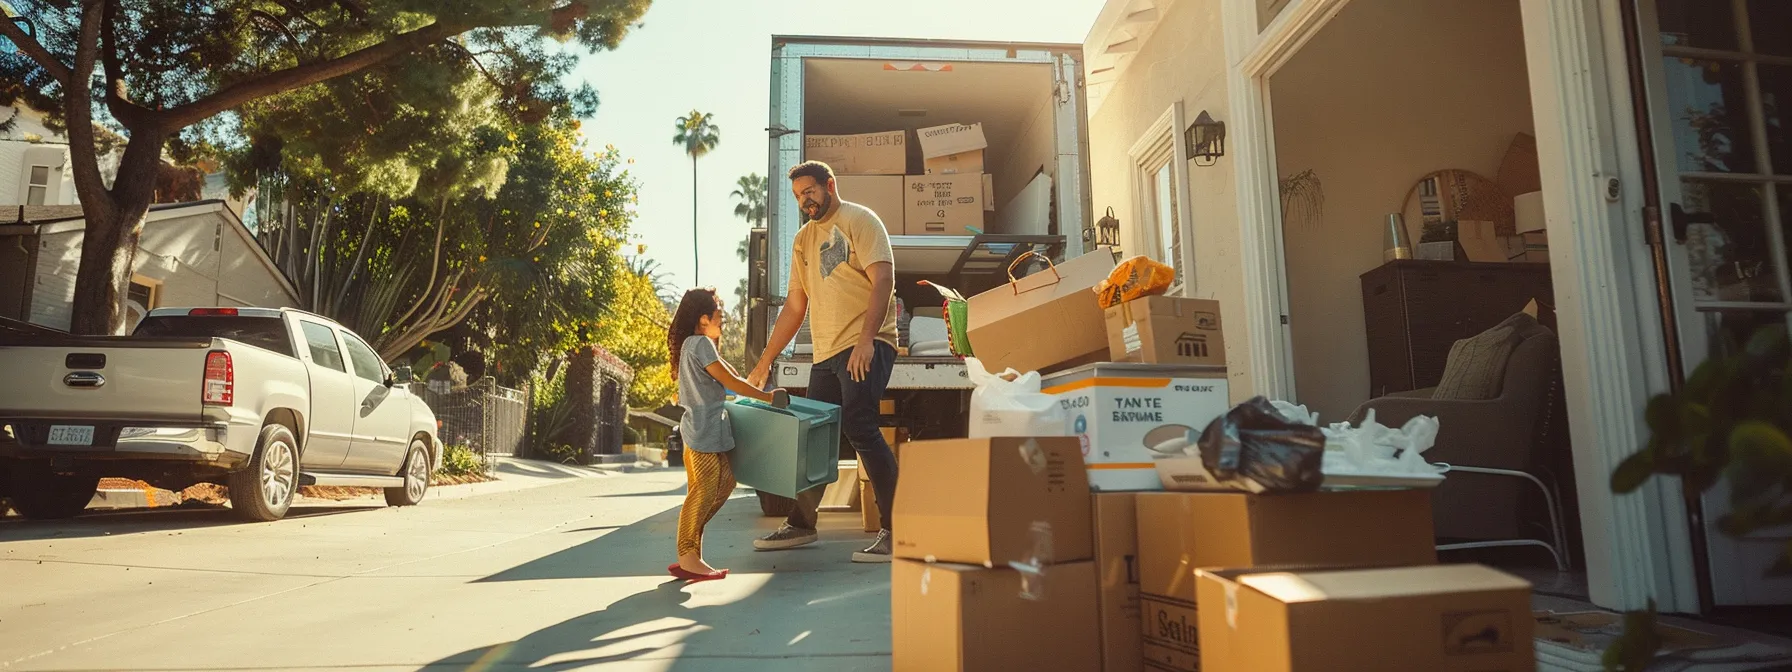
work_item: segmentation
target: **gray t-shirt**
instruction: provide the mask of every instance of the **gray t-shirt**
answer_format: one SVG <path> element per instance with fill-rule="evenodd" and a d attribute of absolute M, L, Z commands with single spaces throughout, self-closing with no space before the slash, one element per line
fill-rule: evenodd
<path fill-rule="evenodd" d="M 706 366 L 721 360 L 714 344 L 707 336 L 694 335 L 687 338 L 682 345 L 678 367 L 678 388 L 679 404 L 685 411 L 680 422 L 682 438 L 686 449 L 706 453 L 720 453 L 732 450 L 735 445 L 725 403 L 726 389 L 706 370 Z"/>

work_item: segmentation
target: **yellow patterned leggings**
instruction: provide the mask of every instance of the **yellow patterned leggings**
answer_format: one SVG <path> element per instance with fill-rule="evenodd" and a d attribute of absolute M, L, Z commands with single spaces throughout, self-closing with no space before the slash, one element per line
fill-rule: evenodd
<path fill-rule="evenodd" d="M 677 535 L 677 551 L 680 556 L 693 553 L 701 554 L 701 539 L 704 528 L 726 502 L 737 485 L 728 453 L 708 453 L 686 450 L 683 455 L 687 473 L 687 495 L 680 513 Z"/>

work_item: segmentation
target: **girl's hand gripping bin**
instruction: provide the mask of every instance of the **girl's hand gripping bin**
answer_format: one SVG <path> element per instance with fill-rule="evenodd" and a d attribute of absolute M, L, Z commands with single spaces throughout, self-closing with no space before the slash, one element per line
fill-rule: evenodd
<path fill-rule="evenodd" d="M 763 492 L 794 499 L 799 492 L 836 482 L 838 473 L 841 410 L 839 406 L 792 396 L 788 408 L 778 409 L 753 400 L 735 399 L 727 405 L 736 444 L 731 459 L 737 483 Z"/>

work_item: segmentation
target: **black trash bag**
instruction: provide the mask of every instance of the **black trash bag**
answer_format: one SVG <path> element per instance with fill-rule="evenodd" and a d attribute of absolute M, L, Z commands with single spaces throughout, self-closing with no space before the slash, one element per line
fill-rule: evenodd
<path fill-rule="evenodd" d="M 1199 439 L 1198 446 L 1203 465 L 1208 472 L 1220 482 L 1254 492 L 1275 493 L 1311 492 L 1317 490 L 1325 479 L 1322 470 L 1325 435 L 1319 427 L 1293 422 L 1281 415 L 1266 398 L 1259 396 L 1235 407 L 1209 424 Z"/>

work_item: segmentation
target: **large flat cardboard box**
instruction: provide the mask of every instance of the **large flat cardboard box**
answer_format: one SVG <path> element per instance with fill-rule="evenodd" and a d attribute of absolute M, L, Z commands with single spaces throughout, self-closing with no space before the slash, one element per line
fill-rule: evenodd
<path fill-rule="evenodd" d="M 1137 556 L 1137 540 L 1136 495 L 1129 493 L 1098 493 L 1091 496 L 1094 531 L 1095 559 L 1099 582 L 1098 605 L 1102 652 L 1102 671 L 1107 672 L 1137 672 L 1142 669 L 1139 579 Z"/>
<path fill-rule="evenodd" d="M 851 135 L 805 135 L 805 159 L 826 162 L 837 175 L 892 175 L 899 176 L 907 174 L 907 131 L 891 131 Z"/>
<path fill-rule="evenodd" d="M 985 173 L 984 150 L 979 149 L 970 151 L 924 159 L 924 173 L 929 175 Z"/>
<path fill-rule="evenodd" d="M 1060 438 L 997 438 L 912 442 L 904 445 L 897 499 L 904 503 L 894 511 L 894 553 L 897 558 L 994 566 L 1082 561 L 1092 557 L 1089 489 L 1076 439 Z"/>
<path fill-rule="evenodd" d="M 1126 363 L 1097 363 L 1043 376 L 1042 390 L 1057 397 L 1064 412 L 1065 435 L 1077 437 L 1083 449 L 1092 489 L 1099 491 L 1163 490 L 1157 467 L 1159 460 L 1182 454 L 1180 449 L 1196 440 L 1210 422 L 1232 407 L 1224 368 Z"/>
<path fill-rule="evenodd" d="M 1092 288 L 1107 278 L 1116 265 L 1112 248 L 1102 247 L 969 298 L 966 333 L 974 354 L 988 370 L 1048 371 L 1071 362 L 1107 359 L 1107 340 L 1104 316 Z"/>
<path fill-rule="evenodd" d="M 891 569 L 892 664 L 895 672 L 977 672 L 1001 670 L 1047 670 L 1073 672 L 1100 670 L 1100 648 L 1096 620 L 1096 569 L 1091 561 L 1048 566 L 1030 579 L 1015 569 L 929 563 L 897 559 Z"/>
<path fill-rule="evenodd" d="M 1336 571 L 1202 570 L 1199 575 L 1201 669 L 1205 672 L 1310 672 L 1342 670 L 1421 670 L 1440 672 L 1526 671 L 1536 669 L 1530 585 L 1522 579 L 1478 564 Z"/>
<path fill-rule="evenodd" d="M 839 175 L 835 178 L 840 199 L 865 206 L 877 215 L 890 235 L 903 235 L 906 201 L 903 190 L 905 178 L 901 176 L 859 175 Z"/>
<path fill-rule="evenodd" d="M 1436 564 L 1429 490 L 1366 490 L 1274 495 L 1231 493 L 1142 493 L 1136 499 L 1139 533 L 1143 650 L 1146 663 L 1159 669 L 1201 671 L 1196 602 L 1196 569 L 1269 566 L 1407 566 Z"/>
<path fill-rule="evenodd" d="M 924 159 L 941 157 L 986 149 L 988 145 L 981 123 L 974 124 L 954 124 L 918 129 L 916 133 L 921 147 L 921 152 Z"/>
<path fill-rule="evenodd" d="M 969 174 L 910 176 L 905 178 L 904 204 L 904 232 L 908 235 L 943 235 L 966 236 L 974 235 L 964 227 L 983 227 L 983 211 L 982 173 Z"/>
<path fill-rule="evenodd" d="M 1114 361 L 1225 367 L 1226 357 L 1220 318 L 1220 306 L 1218 301 L 1164 296 L 1148 296 L 1111 307 L 1105 311 L 1110 358 Z"/>

